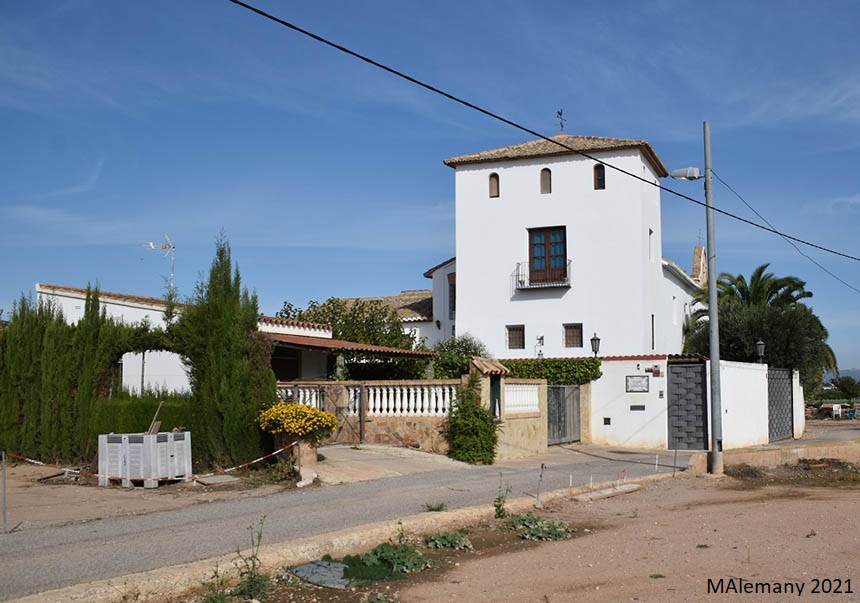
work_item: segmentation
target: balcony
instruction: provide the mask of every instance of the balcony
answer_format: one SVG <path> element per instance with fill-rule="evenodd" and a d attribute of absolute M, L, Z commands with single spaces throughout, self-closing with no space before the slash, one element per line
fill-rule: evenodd
<path fill-rule="evenodd" d="M 530 269 L 530 265 L 527 261 L 518 263 L 511 276 L 513 288 L 517 290 L 570 287 L 571 261 L 569 258 L 563 268 L 549 268 L 540 270 Z"/>

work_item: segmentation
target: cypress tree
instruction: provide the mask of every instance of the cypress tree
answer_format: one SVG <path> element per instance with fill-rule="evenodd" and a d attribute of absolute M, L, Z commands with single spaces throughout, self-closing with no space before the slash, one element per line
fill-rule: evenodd
<path fill-rule="evenodd" d="M 76 457 L 76 448 L 74 439 L 75 423 L 77 415 L 75 392 L 77 384 L 77 371 L 80 361 L 80 352 L 76 344 L 76 328 L 65 323 L 61 315 L 56 315 L 45 330 L 42 354 L 46 361 L 42 363 L 41 386 L 42 411 L 41 418 L 41 457 L 48 460 L 69 460 Z"/>
<path fill-rule="evenodd" d="M 78 373 L 77 401 L 76 442 L 79 450 L 83 458 L 89 458 L 93 453 L 93 440 L 91 426 L 94 400 L 96 395 L 95 386 L 96 361 L 100 329 L 105 319 L 105 313 L 100 310 L 98 288 L 92 289 L 88 286 L 86 295 L 84 315 L 77 325 L 77 346 L 81 352 Z"/>
<path fill-rule="evenodd" d="M 186 360 L 192 388 L 191 426 L 195 460 L 201 464 L 240 462 L 253 458 L 261 453 L 262 435 L 255 420 L 263 400 L 272 401 L 275 397 L 274 379 L 269 362 L 251 361 L 252 341 L 257 328 L 258 310 L 257 298 L 242 287 L 238 268 L 233 269 L 230 247 L 223 235 L 216 242 L 216 250 L 207 281 L 198 283 L 191 303 L 187 305 L 171 331 L 175 337 L 177 348 Z"/>

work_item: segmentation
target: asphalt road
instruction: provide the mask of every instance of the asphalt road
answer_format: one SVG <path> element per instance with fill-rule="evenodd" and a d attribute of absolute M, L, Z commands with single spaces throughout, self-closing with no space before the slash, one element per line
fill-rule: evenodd
<path fill-rule="evenodd" d="M 425 504 L 444 502 L 449 510 L 491 503 L 498 494 L 500 483 L 511 488 L 511 497 L 536 493 L 541 464 L 519 463 L 435 471 L 356 483 L 285 491 L 272 495 L 199 504 L 177 510 L 144 515 L 115 517 L 71 525 L 36 529 L 0 535 L 0 599 L 5 600 L 45 591 L 228 554 L 250 545 L 249 529 L 264 516 L 263 544 L 288 543 L 292 540 L 425 512 Z M 596 456 L 574 451 L 547 464 L 542 481 L 542 492 L 567 488 L 573 479 L 574 486 L 618 479 L 625 470 L 628 478 L 673 471 L 671 464 L 655 468 L 655 454 L 626 451 L 606 451 Z M 677 465 L 686 468 L 689 453 L 679 453 Z M 660 462 L 672 461 L 670 454 L 662 454 Z"/>

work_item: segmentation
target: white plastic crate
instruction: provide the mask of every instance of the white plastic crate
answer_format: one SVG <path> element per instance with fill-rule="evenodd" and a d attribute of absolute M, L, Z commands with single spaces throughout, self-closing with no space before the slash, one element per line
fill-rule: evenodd
<path fill-rule="evenodd" d="M 159 480 L 182 480 L 187 481 L 192 477 L 191 462 L 191 432 L 164 432 L 155 434 L 99 434 L 99 486 L 106 486 L 113 480 L 121 480 L 123 488 L 133 486 L 133 481 L 142 481 L 145 488 L 157 488 Z"/>

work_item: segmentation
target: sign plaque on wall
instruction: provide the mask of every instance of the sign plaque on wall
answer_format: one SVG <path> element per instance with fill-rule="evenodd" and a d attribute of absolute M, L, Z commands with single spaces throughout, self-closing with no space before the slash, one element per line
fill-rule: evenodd
<path fill-rule="evenodd" d="M 649 375 L 634 375 L 632 376 L 626 376 L 626 392 L 631 393 L 645 393 L 649 392 Z"/>

